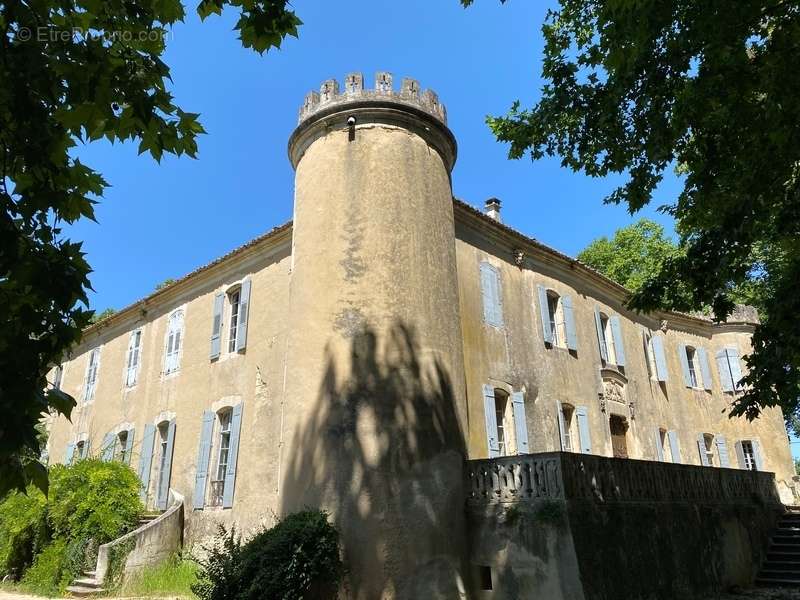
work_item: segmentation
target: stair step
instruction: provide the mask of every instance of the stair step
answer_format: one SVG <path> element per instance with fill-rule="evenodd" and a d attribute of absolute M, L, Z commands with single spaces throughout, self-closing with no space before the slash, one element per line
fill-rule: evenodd
<path fill-rule="evenodd" d="M 94 570 L 84 570 L 81 574 L 88 578 L 92 578 L 92 579 L 96 577 L 96 571 Z"/>
<path fill-rule="evenodd" d="M 783 587 L 800 587 L 800 577 L 794 578 L 766 578 L 759 577 L 756 581 L 756 585 L 770 587 L 768 586 Z"/>
<path fill-rule="evenodd" d="M 793 568 L 786 570 L 764 567 L 759 575 L 760 578 L 787 578 L 800 580 L 800 570 Z"/>
<path fill-rule="evenodd" d="M 97 595 L 105 592 L 105 589 L 97 587 L 93 588 L 75 585 L 73 585 L 66 588 L 66 591 L 72 595 L 78 597 L 85 597 Z"/>
<path fill-rule="evenodd" d="M 778 534 L 772 536 L 771 540 L 775 543 L 783 544 L 796 545 L 800 545 L 800 535 L 792 535 Z"/>
<path fill-rule="evenodd" d="M 74 580 L 73 584 L 79 586 L 91 588 L 98 588 L 99 584 L 95 578 L 81 578 Z"/>
<path fill-rule="evenodd" d="M 763 570 L 796 570 L 800 573 L 800 557 L 796 560 L 766 560 L 763 565 Z"/>
<path fill-rule="evenodd" d="M 792 554 L 800 554 L 800 545 L 793 544 L 777 543 L 772 543 L 769 548 L 769 552 L 780 552 Z"/>

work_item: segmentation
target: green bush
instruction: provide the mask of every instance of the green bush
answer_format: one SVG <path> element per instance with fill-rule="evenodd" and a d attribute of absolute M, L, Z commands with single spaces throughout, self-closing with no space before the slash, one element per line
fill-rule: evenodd
<path fill-rule="evenodd" d="M 31 486 L 26 494 L 12 491 L 0 504 L 0 579 L 7 576 L 17 580 L 33 562 L 35 556 L 51 540 L 47 519 L 46 497 L 37 489 Z"/>
<path fill-rule="evenodd" d="M 66 566 L 67 544 L 63 539 L 56 539 L 38 554 L 33 564 L 25 573 L 20 586 L 22 590 L 39 595 L 53 597 L 62 595 L 72 579 L 73 575 Z"/>
<path fill-rule="evenodd" d="M 339 553 L 339 536 L 337 531 L 328 521 L 327 514 L 322 511 L 302 511 L 288 516 L 273 527 L 259 532 L 243 544 L 234 530 L 229 532 L 221 526 L 216 545 L 208 549 L 207 560 L 202 561 L 198 584 L 191 588 L 202 600 L 303 600 L 312 589 L 315 597 L 334 594 L 343 573 Z"/>
<path fill-rule="evenodd" d="M 50 474 L 49 517 L 56 535 L 72 539 L 91 539 L 98 545 L 109 542 L 135 527 L 143 508 L 139 498 L 139 479 L 129 466 L 117 461 L 105 462 L 95 459 L 86 459 L 68 467 L 58 465 L 52 468 Z"/>

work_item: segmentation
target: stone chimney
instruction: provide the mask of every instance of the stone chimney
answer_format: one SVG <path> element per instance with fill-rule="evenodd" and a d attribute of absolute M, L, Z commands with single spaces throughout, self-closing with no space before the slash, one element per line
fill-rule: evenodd
<path fill-rule="evenodd" d="M 485 214 L 489 217 L 501 223 L 500 210 L 501 204 L 500 200 L 496 198 L 490 198 L 485 201 Z"/>

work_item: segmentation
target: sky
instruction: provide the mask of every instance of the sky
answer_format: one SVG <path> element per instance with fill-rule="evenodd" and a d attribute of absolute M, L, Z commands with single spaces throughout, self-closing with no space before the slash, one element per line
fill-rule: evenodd
<path fill-rule="evenodd" d="M 164 59 L 171 69 L 175 102 L 186 111 L 197 112 L 208 134 L 200 137 L 198 159 L 166 157 L 159 164 L 147 155 L 137 156 L 136 145 L 99 142 L 77 148 L 77 155 L 111 184 L 96 209 L 97 223 L 81 222 L 67 232 L 82 242 L 92 269 L 90 302 L 93 309 L 121 308 L 149 294 L 159 282 L 186 274 L 292 217 L 293 171 L 287 157 L 287 141 L 297 122 L 297 112 L 305 94 L 330 77 L 342 80 L 349 71 L 360 71 L 371 88 L 376 70 L 393 72 L 397 88 L 402 77 L 409 76 L 437 92 L 447 108 L 449 125 L 459 143 L 458 159 L 453 174 L 454 195 L 479 208 L 488 197 L 501 198 L 503 222 L 573 257 L 590 242 L 644 216 L 657 220 L 674 236 L 673 221 L 654 209 L 675 199 L 681 183 L 670 175 L 659 188 L 652 206 L 631 217 L 625 207 L 604 205 L 602 200 L 623 178 L 592 179 L 561 167 L 558 159 L 509 161 L 506 146 L 497 142 L 484 122 L 487 115 L 503 115 L 515 100 L 530 107 L 541 97 L 542 29 L 548 3 L 479 0 L 467 10 L 456 0 L 433 0 L 320 2 L 316 0 L 297 0 L 292 4 L 303 22 L 298 39 L 288 38 L 279 50 L 260 55 L 242 47 L 233 29 L 237 14 L 232 10 L 201 23 L 190 2 L 185 21 L 172 29 Z"/>

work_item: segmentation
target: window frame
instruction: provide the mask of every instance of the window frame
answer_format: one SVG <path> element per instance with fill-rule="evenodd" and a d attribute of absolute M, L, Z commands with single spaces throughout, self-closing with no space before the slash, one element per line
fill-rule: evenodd
<path fill-rule="evenodd" d="M 714 461 L 715 435 L 710 433 L 703 433 L 703 437 L 704 441 L 706 457 L 708 462 L 708 466 L 711 467 L 719 466 Z"/>
<path fill-rule="evenodd" d="M 566 321 L 564 313 L 563 303 L 561 295 L 554 290 L 547 288 L 545 294 L 547 302 L 548 324 L 551 334 L 553 347 L 567 348 L 567 344 Z"/>
<path fill-rule="evenodd" d="M 653 336 L 651 332 L 644 330 L 646 364 L 650 379 L 652 380 L 659 381 L 658 376 L 658 369 L 655 357 L 655 350 L 653 346 Z"/>
<path fill-rule="evenodd" d="M 237 354 L 237 339 L 241 322 L 241 298 L 242 286 L 238 284 L 228 289 L 225 294 L 227 321 L 227 341 L 226 346 L 228 354 Z M 235 303 L 233 299 L 235 296 Z"/>
<path fill-rule="evenodd" d="M 607 359 L 605 363 L 615 365 L 617 364 L 616 348 L 614 342 L 614 338 L 611 323 L 611 316 L 601 310 L 600 313 L 601 330 L 603 337 L 603 343 L 605 347 Z"/>
<path fill-rule="evenodd" d="M 124 429 L 115 434 L 115 440 L 114 459 L 126 464 L 129 463 L 129 458 L 127 454 L 127 446 L 130 433 L 130 430 Z"/>
<path fill-rule="evenodd" d="M 133 387 L 137 385 L 139 372 L 141 363 L 141 353 L 143 342 L 143 327 L 132 330 L 129 339 L 128 350 L 126 358 L 125 381 L 125 387 Z M 134 355 L 135 357 L 135 364 L 132 364 Z M 136 345 L 133 344 L 135 339 Z"/>
<path fill-rule="evenodd" d="M 740 444 L 742 451 L 742 455 L 745 462 L 745 470 L 757 471 L 757 464 L 755 456 L 755 451 L 752 440 L 748 439 L 749 440 L 741 440 Z M 749 453 L 747 450 L 749 447 Z"/>
<path fill-rule="evenodd" d="M 684 347 L 685 356 L 687 363 L 691 386 L 694 389 L 701 389 L 701 385 L 703 382 L 701 381 L 702 373 L 699 378 L 698 375 L 700 368 L 697 350 L 694 346 L 686 345 Z"/>
<path fill-rule="evenodd" d="M 165 338 L 164 362 L 163 371 L 165 375 L 169 375 L 179 372 L 181 367 L 181 359 L 184 342 L 185 318 L 185 308 L 179 308 L 172 311 L 168 316 Z M 170 339 L 172 336 L 172 351 L 170 351 Z"/>
<path fill-rule="evenodd" d="M 84 405 L 93 402 L 99 374 L 100 354 L 101 346 L 93 348 L 89 353 L 86 372 L 84 382 L 84 388 L 82 397 Z"/>

